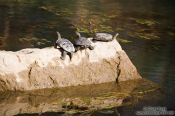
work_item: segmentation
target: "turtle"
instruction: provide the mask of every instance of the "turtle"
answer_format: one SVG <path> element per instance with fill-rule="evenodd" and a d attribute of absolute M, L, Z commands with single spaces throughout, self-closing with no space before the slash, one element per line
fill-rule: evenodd
<path fill-rule="evenodd" d="M 120 34 L 118 33 L 117 32 L 114 36 L 108 33 L 95 33 L 95 34 L 93 38 L 93 42 L 99 41 L 108 42 L 113 40 L 117 38 L 116 37 Z"/>
<path fill-rule="evenodd" d="M 75 41 L 76 51 L 78 51 L 78 50 L 83 48 L 84 49 L 89 48 L 91 50 L 95 49 L 94 48 L 94 46 L 92 46 L 92 41 L 89 39 L 85 37 L 82 37 L 80 33 L 77 31 L 76 30 L 76 34 L 78 37 Z"/>
<path fill-rule="evenodd" d="M 67 39 L 63 38 L 62 39 L 60 34 L 61 33 L 57 32 L 58 38 L 56 42 L 55 43 L 54 47 L 56 48 L 60 47 L 58 48 L 62 48 L 61 49 L 62 54 L 60 58 L 63 60 L 65 59 L 67 53 L 69 56 L 71 61 L 74 51 L 75 53 L 75 50 L 74 45 Z"/>

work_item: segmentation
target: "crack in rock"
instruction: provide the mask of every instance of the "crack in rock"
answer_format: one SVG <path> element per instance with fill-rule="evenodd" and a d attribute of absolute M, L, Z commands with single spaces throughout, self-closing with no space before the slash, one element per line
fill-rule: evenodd
<path fill-rule="evenodd" d="M 58 83 L 50 76 L 49 77 L 51 81 L 54 85 Z"/>
<path fill-rule="evenodd" d="M 31 84 L 31 78 L 32 68 L 34 67 L 31 66 L 29 70 L 28 75 L 30 86 Z"/>
<path fill-rule="evenodd" d="M 119 54 L 118 59 L 119 61 L 117 65 L 117 74 L 116 81 L 118 84 L 118 79 L 120 75 L 121 72 L 120 65 L 121 60 L 121 56 Z"/>

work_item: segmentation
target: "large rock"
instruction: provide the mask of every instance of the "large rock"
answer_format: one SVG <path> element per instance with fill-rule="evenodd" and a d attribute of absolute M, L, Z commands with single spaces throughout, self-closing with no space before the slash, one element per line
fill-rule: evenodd
<path fill-rule="evenodd" d="M 73 86 L 82 85 L 103 83 L 107 82 L 116 81 L 121 82 L 119 81 L 124 81 L 132 79 L 136 79 L 141 78 L 137 71 L 135 67 L 130 60 L 117 41 L 113 40 L 112 42 L 97 42 L 94 44 L 95 48 L 94 50 L 85 49 L 87 50 L 78 51 L 76 54 L 75 52 L 71 62 L 67 54 L 65 61 L 60 59 L 61 53 L 59 50 L 53 48 L 53 47 L 41 49 L 24 49 L 16 52 L 6 51 L 0 51 L 0 91 L 13 90 L 29 90 L 46 88 L 59 87 Z"/>

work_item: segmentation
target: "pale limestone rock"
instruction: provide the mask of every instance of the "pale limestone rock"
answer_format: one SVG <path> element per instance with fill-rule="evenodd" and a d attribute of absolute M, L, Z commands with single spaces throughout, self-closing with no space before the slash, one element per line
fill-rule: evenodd
<path fill-rule="evenodd" d="M 107 82 L 116 81 L 124 81 L 132 79 L 136 79 L 141 78 L 137 71 L 135 67 L 130 60 L 117 41 L 115 40 L 109 42 L 98 42 L 94 43 L 95 48 L 92 50 L 86 49 L 73 54 L 72 62 L 67 55 L 64 61 L 60 59 L 61 53 L 59 50 L 53 48 L 53 47 L 40 49 L 34 48 L 36 49 L 24 49 L 16 52 L 6 51 L 0 51 L 0 91 L 13 90 L 30 90 L 46 88 L 59 87 L 73 86 L 82 85 L 103 83 Z"/>

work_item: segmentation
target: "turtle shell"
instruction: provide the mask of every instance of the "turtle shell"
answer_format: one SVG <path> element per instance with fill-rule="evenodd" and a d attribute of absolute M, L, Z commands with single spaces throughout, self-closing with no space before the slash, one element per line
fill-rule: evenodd
<path fill-rule="evenodd" d="M 56 41 L 57 45 L 63 49 L 68 52 L 75 52 L 75 49 L 72 43 L 67 39 L 61 38 L 63 39 L 59 39 Z"/>
<path fill-rule="evenodd" d="M 94 40 L 105 41 L 112 41 L 113 40 L 113 36 L 111 34 L 105 33 L 96 33 L 94 37 Z"/>
<path fill-rule="evenodd" d="M 91 44 L 90 40 L 88 40 L 88 39 L 84 37 L 82 37 L 78 38 L 75 42 L 75 45 L 86 46 L 92 45 Z"/>

